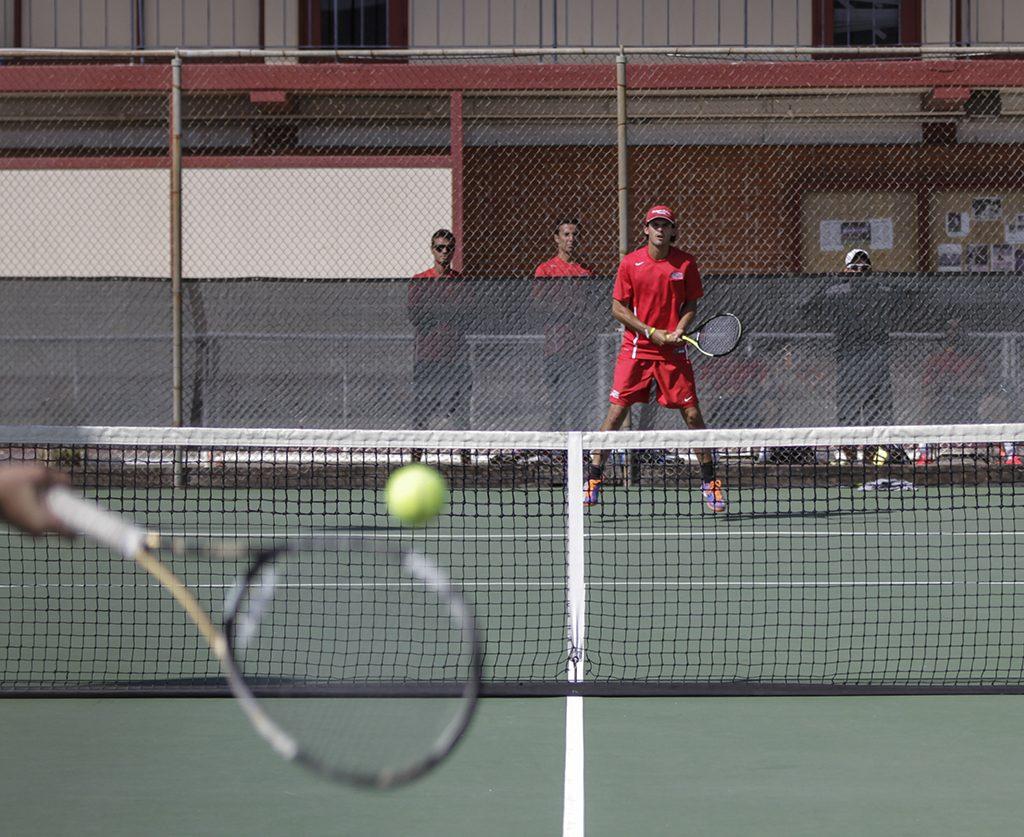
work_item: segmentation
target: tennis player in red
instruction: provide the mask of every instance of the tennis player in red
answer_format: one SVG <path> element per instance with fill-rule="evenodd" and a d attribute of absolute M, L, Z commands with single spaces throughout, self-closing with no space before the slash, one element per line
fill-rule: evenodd
<path fill-rule="evenodd" d="M 688 428 L 699 429 L 705 426 L 697 400 L 693 371 L 681 337 L 693 324 L 699 298 L 704 294 L 694 256 L 672 246 L 677 226 L 672 210 L 666 206 L 652 206 L 644 218 L 645 246 L 625 256 L 619 266 L 613 293 L 612 314 L 625 328 L 622 346 L 615 367 L 608 413 L 599 430 L 620 430 L 632 404 L 647 402 L 652 384 L 658 388 L 658 401 L 662 406 L 680 410 Z M 703 500 L 709 509 L 716 512 L 726 511 L 726 503 L 720 480 L 716 479 L 714 461 L 709 450 L 697 450 L 697 456 L 701 467 Z M 587 479 L 585 503 L 591 506 L 599 501 L 606 451 L 594 451 Z"/>

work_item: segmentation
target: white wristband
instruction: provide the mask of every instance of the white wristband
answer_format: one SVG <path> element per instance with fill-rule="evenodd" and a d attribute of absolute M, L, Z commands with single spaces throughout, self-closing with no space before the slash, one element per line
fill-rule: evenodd
<path fill-rule="evenodd" d="M 651 334 L 655 331 L 655 327 L 645 327 L 645 337 L 650 340 Z"/>

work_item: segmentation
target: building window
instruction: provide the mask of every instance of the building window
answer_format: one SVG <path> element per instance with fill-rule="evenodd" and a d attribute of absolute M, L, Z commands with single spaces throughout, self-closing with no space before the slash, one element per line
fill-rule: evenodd
<path fill-rule="evenodd" d="M 407 25 L 408 3 L 400 0 L 304 0 L 299 4 L 300 14 L 300 33 L 301 45 L 305 47 L 339 49 L 397 47 L 407 46 Z"/>
<path fill-rule="evenodd" d="M 920 41 L 921 21 L 921 0 L 815 0 L 813 25 L 815 45 L 845 47 L 877 47 L 918 45 Z"/>

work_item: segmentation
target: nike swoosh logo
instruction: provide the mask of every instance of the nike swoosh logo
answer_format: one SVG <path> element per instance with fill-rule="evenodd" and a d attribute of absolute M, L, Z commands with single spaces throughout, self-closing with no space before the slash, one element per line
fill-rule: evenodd
<path fill-rule="evenodd" d="M 693 397 L 683 398 L 683 403 L 688 403 L 692 401 L 693 401 Z"/>
<path fill-rule="evenodd" d="M 642 266 L 646 263 L 643 261 L 639 261 L 641 262 L 635 262 L 634 265 L 637 266 Z"/>

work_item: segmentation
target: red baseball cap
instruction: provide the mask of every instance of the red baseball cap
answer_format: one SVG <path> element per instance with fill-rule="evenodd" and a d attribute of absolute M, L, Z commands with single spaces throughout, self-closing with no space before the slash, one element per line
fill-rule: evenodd
<path fill-rule="evenodd" d="M 645 225 L 658 218 L 668 221 L 675 226 L 676 223 L 673 211 L 668 206 L 660 205 L 654 205 L 647 212 L 644 221 Z"/>

